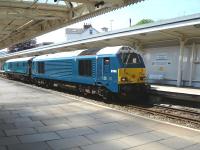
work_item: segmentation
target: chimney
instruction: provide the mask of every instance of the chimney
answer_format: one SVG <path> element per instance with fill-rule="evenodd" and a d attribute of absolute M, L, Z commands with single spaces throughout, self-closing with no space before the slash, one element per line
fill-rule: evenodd
<path fill-rule="evenodd" d="M 103 32 L 108 32 L 108 28 L 106 27 L 102 27 L 104 28 L 101 28 Z"/>
<path fill-rule="evenodd" d="M 85 22 L 83 27 L 85 31 L 86 30 L 90 28 L 91 27 L 93 26 L 91 24 L 87 24 Z"/>

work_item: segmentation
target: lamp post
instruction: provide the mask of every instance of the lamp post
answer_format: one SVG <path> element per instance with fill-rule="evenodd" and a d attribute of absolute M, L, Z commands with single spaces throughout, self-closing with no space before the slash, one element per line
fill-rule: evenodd
<path fill-rule="evenodd" d="M 112 24 L 114 20 L 110 20 L 110 26 L 112 32 Z"/>

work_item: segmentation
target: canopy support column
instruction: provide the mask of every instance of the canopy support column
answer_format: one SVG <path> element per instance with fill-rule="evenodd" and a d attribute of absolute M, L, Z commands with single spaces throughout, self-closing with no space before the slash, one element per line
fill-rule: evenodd
<path fill-rule="evenodd" d="M 185 40 L 181 39 L 180 41 L 180 45 L 179 58 L 178 67 L 177 82 L 177 86 L 180 87 L 182 82 L 182 72 L 183 60 L 184 50 L 185 44 Z"/>
<path fill-rule="evenodd" d="M 192 82 L 193 72 L 194 60 L 195 46 L 196 46 L 195 42 L 193 42 L 192 47 L 192 51 L 190 61 L 190 68 L 189 81 L 189 86 L 192 86 Z"/>

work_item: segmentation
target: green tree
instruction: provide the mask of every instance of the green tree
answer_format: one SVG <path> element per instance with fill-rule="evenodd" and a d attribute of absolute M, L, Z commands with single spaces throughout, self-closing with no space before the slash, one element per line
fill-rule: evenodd
<path fill-rule="evenodd" d="M 140 25 L 154 22 L 154 20 L 150 19 L 143 19 L 141 20 L 137 23 L 134 25 Z"/>

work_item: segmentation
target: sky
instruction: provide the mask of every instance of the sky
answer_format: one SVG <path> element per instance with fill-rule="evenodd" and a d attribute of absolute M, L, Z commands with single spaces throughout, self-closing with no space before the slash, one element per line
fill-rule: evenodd
<path fill-rule="evenodd" d="M 90 19 L 68 26 L 68 28 L 82 28 L 84 23 L 92 24 L 92 26 L 96 29 L 101 32 L 101 28 L 106 27 L 110 29 L 108 30 L 116 30 L 124 28 L 128 28 L 130 24 L 129 21 L 131 17 L 132 22 L 132 26 L 142 19 L 152 19 L 155 21 L 159 21 L 174 18 L 193 14 L 198 13 L 200 13 L 200 0 L 146 0 L 144 1 L 136 4 L 123 8 L 98 16 L 91 19 Z M 36 38 L 38 43 L 45 42 L 52 42 L 56 43 L 66 41 L 65 34 L 65 29 L 66 27 L 60 29 L 46 34 Z"/>

